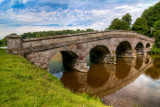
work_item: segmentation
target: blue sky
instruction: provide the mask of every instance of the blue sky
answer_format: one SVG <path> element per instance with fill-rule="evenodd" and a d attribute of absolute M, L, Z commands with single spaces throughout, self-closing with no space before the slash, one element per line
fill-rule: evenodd
<path fill-rule="evenodd" d="M 150 6 L 154 5 L 155 3 L 159 1 L 160 0 L 0 0 L 0 39 L 9 34 L 12 33 L 23 34 L 21 33 L 28 32 L 53 30 L 76 29 L 81 29 L 92 28 L 98 30 L 103 30 L 108 27 L 113 19 L 117 17 L 121 18 L 124 14 L 129 13 L 132 15 L 133 23 L 137 17 L 140 17 L 142 12 L 147 8 Z"/>

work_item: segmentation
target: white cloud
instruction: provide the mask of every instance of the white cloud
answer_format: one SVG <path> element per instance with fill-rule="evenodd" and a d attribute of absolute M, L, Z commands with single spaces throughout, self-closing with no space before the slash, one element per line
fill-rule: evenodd
<path fill-rule="evenodd" d="M 84 8 L 78 9 L 69 8 L 65 9 L 60 9 L 54 10 L 50 7 L 44 6 L 46 7 L 38 7 L 32 8 L 20 9 L 17 11 L 12 10 L 14 9 L 9 9 L 5 11 L 0 12 L 0 20 L 8 20 L 10 21 L 9 25 L 0 25 L 0 32 L 1 30 L 0 38 L 4 37 L 6 35 L 14 32 L 20 34 L 26 32 L 40 31 L 47 30 L 54 30 L 73 29 L 78 29 L 91 28 L 99 30 L 103 30 L 109 26 L 111 22 L 114 18 L 121 18 L 124 14 L 129 13 L 132 15 L 133 23 L 136 19 L 136 18 L 140 17 L 143 11 L 150 6 L 151 6 L 157 2 L 153 2 L 151 3 L 142 4 L 140 3 L 135 5 L 129 4 L 120 5 L 116 5 L 111 8 L 95 9 L 97 8 L 91 9 L 82 9 Z M 40 25 L 46 25 L 49 24 L 56 24 L 61 26 L 55 27 L 47 27 L 37 26 Z M 57 2 L 66 3 L 69 1 L 67 0 L 62 0 Z M 25 3 L 32 0 L 21 0 Z M 24 27 L 16 26 L 13 25 L 24 25 Z M 92 21 L 88 24 L 87 21 Z M 66 25 L 71 25 L 70 24 L 75 26 L 68 26 Z M 44 0 L 40 1 L 44 3 Z M 36 26 L 30 26 L 32 25 L 38 25 Z M 14 1 L 16 0 L 11 0 Z M 52 1 L 55 2 L 57 1 Z M 8 26 L 13 26 L 11 27 Z"/>
<path fill-rule="evenodd" d="M 4 2 L 4 0 L 0 0 L 0 3 Z"/>
<path fill-rule="evenodd" d="M 33 0 L 22 0 L 22 1 L 24 4 L 30 1 L 35 1 Z"/>

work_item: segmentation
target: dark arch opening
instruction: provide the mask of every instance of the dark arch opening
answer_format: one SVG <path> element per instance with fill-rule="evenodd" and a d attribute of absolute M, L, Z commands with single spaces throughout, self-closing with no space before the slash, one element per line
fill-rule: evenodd
<path fill-rule="evenodd" d="M 142 43 L 140 41 L 136 46 L 135 48 L 137 55 L 143 55 L 144 51 L 143 53 L 144 50 L 144 47 Z"/>
<path fill-rule="evenodd" d="M 150 48 L 150 44 L 148 42 L 146 45 L 146 48 Z"/>
<path fill-rule="evenodd" d="M 119 57 L 131 57 L 132 53 L 132 48 L 131 44 L 127 41 L 122 41 L 124 42 L 121 42 L 118 46 L 116 50 L 116 56 Z"/>
<path fill-rule="evenodd" d="M 74 67 L 76 63 L 76 59 L 78 58 L 78 55 L 71 51 L 61 51 L 63 62 L 63 66 L 65 70 L 74 70 L 75 68 Z"/>
<path fill-rule="evenodd" d="M 95 63 L 95 64 L 104 62 L 105 60 L 109 60 L 110 56 L 110 52 L 108 48 L 107 47 L 102 45 L 99 45 L 91 49 L 90 54 L 90 62 Z"/>
<path fill-rule="evenodd" d="M 52 57 L 49 64 L 49 70 L 51 74 L 52 74 L 68 71 L 72 71 L 76 68 L 74 68 L 76 63 L 76 59 L 78 58 L 78 55 L 71 51 L 63 51 L 59 52 Z"/>

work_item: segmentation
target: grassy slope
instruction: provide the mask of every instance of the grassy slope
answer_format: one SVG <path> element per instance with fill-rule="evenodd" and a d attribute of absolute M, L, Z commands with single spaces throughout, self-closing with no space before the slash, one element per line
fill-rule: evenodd
<path fill-rule="evenodd" d="M 96 99 L 88 96 L 84 94 L 80 95 L 79 95 L 72 93 L 68 90 L 64 89 L 62 84 L 60 82 L 56 77 L 54 77 L 45 71 L 41 69 L 38 68 L 25 59 L 19 56 L 10 55 L 5 53 L 5 50 L 1 49 L 0 50 L 0 106 L 55 106 L 92 106 L 90 107 L 97 106 L 104 106 L 100 101 L 99 99 Z"/>

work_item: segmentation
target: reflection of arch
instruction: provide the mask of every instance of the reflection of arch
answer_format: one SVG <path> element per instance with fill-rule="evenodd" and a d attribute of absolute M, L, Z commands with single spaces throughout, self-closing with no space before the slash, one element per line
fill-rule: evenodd
<path fill-rule="evenodd" d="M 147 43 L 146 46 L 146 48 L 150 48 L 150 43 Z"/>
<path fill-rule="evenodd" d="M 117 57 L 130 57 L 132 54 L 132 48 L 131 44 L 127 41 L 122 41 L 124 42 L 121 42 L 118 46 L 116 50 L 116 53 Z"/>
<path fill-rule="evenodd" d="M 105 66 L 107 65 L 105 64 L 97 64 L 90 66 L 90 68 L 88 72 L 87 79 L 88 84 L 92 87 L 93 87 L 97 88 L 102 86 L 106 83 L 109 78 L 110 75 Z"/>
<path fill-rule="evenodd" d="M 58 52 L 57 54 L 53 55 L 53 57 L 51 58 L 49 66 L 50 65 L 50 67 L 49 68 L 52 68 L 51 66 L 54 66 L 54 68 L 52 69 L 52 71 L 50 70 L 50 72 L 52 72 L 53 73 L 54 72 L 54 73 L 59 71 L 56 71 L 56 69 L 59 69 L 60 67 L 59 67 L 59 64 L 60 66 L 62 65 L 63 66 L 63 68 L 61 67 L 61 71 L 64 68 L 65 70 L 74 70 L 75 69 L 76 60 L 78 58 L 78 55 L 71 51 L 60 51 L 60 52 Z M 59 67 L 59 68 L 56 68 L 56 67 Z M 54 69 L 55 71 L 53 71 Z M 61 64 L 61 65 L 60 64 Z"/>
<path fill-rule="evenodd" d="M 103 62 L 105 58 L 110 56 L 110 52 L 108 48 L 105 46 L 102 45 L 99 45 L 95 46 L 95 47 L 91 49 L 90 54 L 90 61 L 94 63 L 99 63 Z"/>
<path fill-rule="evenodd" d="M 144 50 L 144 47 L 142 43 L 140 42 L 136 45 L 135 49 L 137 54 L 138 54 L 142 55 Z"/>
<path fill-rule="evenodd" d="M 127 58 L 119 58 L 117 61 L 116 70 L 116 74 L 115 72 L 116 77 L 120 79 L 124 79 L 126 76 L 127 78 L 127 76 L 129 73 L 131 69 L 132 59 L 130 58 L 125 59 Z"/>
<path fill-rule="evenodd" d="M 71 91 L 76 92 L 84 85 L 80 83 L 78 79 L 78 76 L 77 76 L 79 72 L 73 71 L 75 72 L 63 72 L 63 75 L 60 80 L 61 80 L 61 81 L 65 87 L 65 88 L 69 88 Z"/>
<path fill-rule="evenodd" d="M 146 58 L 145 61 L 146 66 L 149 62 L 149 58 Z"/>
<path fill-rule="evenodd" d="M 160 78 L 160 68 L 159 70 L 160 64 L 160 58 L 157 58 L 153 60 L 153 66 L 146 71 L 145 74 L 146 75 L 155 80 L 159 80 Z"/>
<path fill-rule="evenodd" d="M 140 69 L 143 64 L 143 56 L 137 56 L 135 69 L 138 70 Z"/>

